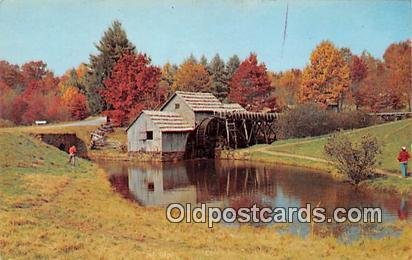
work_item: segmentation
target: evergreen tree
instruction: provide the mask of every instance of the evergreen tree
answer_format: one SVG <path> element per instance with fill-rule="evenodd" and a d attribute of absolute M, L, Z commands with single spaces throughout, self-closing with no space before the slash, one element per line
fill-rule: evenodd
<path fill-rule="evenodd" d="M 183 63 L 190 63 L 197 64 L 198 62 L 196 58 L 193 54 L 192 52 L 190 55 Z"/>
<path fill-rule="evenodd" d="M 205 55 L 202 55 L 200 59 L 200 62 L 199 63 L 203 65 L 205 67 L 207 67 L 208 63 L 208 61 Z"/>
<path fill-rule="evenodd" d="M 226 65 L 227 77 L 228 81 L 230 81 L 230 80 L 236 71 L 239 67 L 240 63 L 240 60 L 238 56 L 236 55 L 232 55 L 234 56 L 230 57 Z"/>
<path fill-rule="evenodd" d="M 218 55 L 217 53 L 208 65 L 208 70 L 211 76 L 211 86 L 212 92 L 218 99 L 222 101 L 227 97 L 228 93 L 227 74 L 224 61 L 220 58 L 219 54 Z"/>
<path fill-rule="evenodd" d="M 78 89 L 82 94 L 86 94 L 86 86 L 85 88 L 86 81 L 85 83 L 86 78 L 85 75 L 79 75 L 79 69 L 83 69 L 84 64 L 81 64 L 77 70 L 74 68 L 70 69 L 66 74 L 67 79 L 61 83 L 67 86 L 72 86 Z"/>
<path fill-rule="evenodd" d="M 104 83 L 104 80 L 109 77 L 112 69 L 116 62 L 125 54 L 134 53 L 135 47 L 128 39 L 126 33 L 123 29 L 120 22 L 116 20 L 112 24 L 110 28 L 105 32 L 101 40 L 95 46 L 99 52 L 97 55 L 90 55 L 89 64 L 90 70 L 86 82 L 86 90 L 90 109 L 92 114 L 97 114 L 107 109 L 106 104 L 102 98 L 100 93 Z"/>

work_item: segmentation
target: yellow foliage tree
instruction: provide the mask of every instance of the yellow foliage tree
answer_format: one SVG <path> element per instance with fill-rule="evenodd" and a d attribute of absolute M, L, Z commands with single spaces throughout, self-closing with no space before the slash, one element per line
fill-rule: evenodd
<path fill-rule="evenodd" d="M 310 59 L 310 63 L 304 70 L 302 74 L 302 79 L 299 94 L 299 98 L 301 102 L 314 102 L 324 106 L 335 105 L 335 104 L 341 106 L 342 97 L 344 93 L 348 88 L 350 84 L 350 68 L 344 60 L 340 51 L 329 41 L 322 41 L 312 53 Z"/>
<path fill-rule="evenodd" d="M 211 91 L 210 87 L 211 83 L 210 77 L 205 67 L 201 64 L 195 62 L 191 60 L 189 60 L 181 64 L 174 77 L 174 81 L 172 87 L 172 91 L 181 90 L 185 91 L 202 92 L 206 92 Z"/>
<path fill-rule="evenodd" d="M 86 97 L 84 94 L 80 93 L 78 89 L 74 87 L 67 87 L 65 91 L 63 93 L 61 98 L 63 105 L 67 107 L 69 110 L 73 119 L 77 119 L 78 120 L 86 118 L 89 114 L 88 109 Z"/>
<path fill-rule="evenodd" d="M 280 108 L 283 109 L 287 107 L 293 106 L 297 104 L 299 88 L 301 83 L 301 76 L 302 72 L 298 69 L 292 69 L 287 71 L 272 75 L 269 77 L 275 90 L 275 95 L 277 99 L 277 103 Z"/>
<path fill-rule="evenodd" d="M 78 90 L 76 88 L 68 86 L 64 91 L 62 95 L 62 101 L 64 105 L 69 106 L 75 97 L 78 93 Z"/>

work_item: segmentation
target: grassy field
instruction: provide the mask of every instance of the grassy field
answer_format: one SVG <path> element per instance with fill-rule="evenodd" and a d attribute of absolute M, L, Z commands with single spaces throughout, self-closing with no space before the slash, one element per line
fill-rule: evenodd
<path fill-rule="evenodd" d="M 327 162 L 327 159 L 323 152 L 323 147 L 328 136 L 322 136 L 320 137 L 293 139 L 276 142 L 271 145 L 257 145 L 250 148 L 239 150 L 235 152 L 239 158 L 246 157 L 252 160 L 300 166 L 321 170 L 329 173 L 338 178 L 344 178 L 337 173 L 335 168 Z M 398 121 L 345 132 L 352 140 L 358 139 L 362 136 L 368 133 L 377 137 L 383 146 L 383 151 L 379 158 L 379 163 L 378 168 L 383 172 L 391 173 L 400 175 L 399 164 L 396 158 L 401 146 L 406 146 L 409 148 L 412 142 L 412 118 L 406 120 Z M 412 193 L 412 178 L 406 180 L 393 176 L 388 176 L 371 181 L 366 181 L 361 185 L 384 191 L 395 191 L 401 193 Z"/>
<path fill-rule="evenodd" d="M 358 139 L 362 136 L 368 133 L 376 137 L 383 146 L 383 150 L 381 155 L 379 168 L 388 171 L 395 172 L 399 172 L 399 164 L 396 158 L 399 151 L 402 146 L 408 146 L 408 150 L 412 142 L 412 119 L 403 120 L 351 131 L 347 131 L 346 134 L 352 139 Z M 287 140 L 287 142 L 281 142 L 273 144 L 267 149 L 270 151 L 274 151 L 290 153 L 325 159 L 323 152 L 323 147 L 326 141 L 326 137 L 322 137 L 320 138 Z"/>
<path fill-rule="evenodd" d="M 372 258 L 370 257 L 405 259 L 412 257 L 412 246 L 410 242 L 412 235 L 412 228 L 405 223 L 398 224 L 404 231 L 400 237 L 377 240 L 362 239 L 349 245 L 340 243 L 334 238 L 311 237 L 304 239 L 290 235 L 278 235 L 273 228 L 255 228 L 246 225 L 238 228 L 229 228 L 219 225 L 212 229 L 200 224 L 171 224 L 166 221 L 163 208 L 144 208 L 122 198 L 111 190 L 104 172 L 91 162 L 79 159 L 79 166 L 74 167 L 67 164 L 67 154 L 32 137 L 24 131 L 16 130 L 0 130 L 0 231 L 0 256 L 5 259 L 12 258 L 97 258 L 106 259 L 135 258 L 139 257 L 172 259 L 177 258 L 204 258 L 208 257 L 227 258 L 318 258 L 323 257 L 334 258 Z"/>

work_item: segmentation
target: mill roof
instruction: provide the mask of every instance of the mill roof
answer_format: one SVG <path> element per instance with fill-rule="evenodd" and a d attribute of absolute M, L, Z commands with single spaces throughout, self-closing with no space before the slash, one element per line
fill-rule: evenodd
<path fill-rule="evenodd" d="M 141 114 L 130 124 L 126 131 L 130 128 L 139 117 L 143 114 L 147 115 L 152 121 L 160 130 L 162 132 L 185 132 L 194 130 L 187 122 L 186 120 L 177 113 L 173 112 L 163 111 L 143 110 Z"/>
<path fill-rule="evenodd" d="M 182 98 L 185 102 L 193 111 L 198 112 L 204 111 L 205 112 L 211 112 L 222 108 L 222 103 L 211 93 L 194 92 L 176 91 L 169 99 L 160 109 L 161 110 L 176 96 L 178 96 Z"/>
<path fill-rule="evenodd" d="M 222 106 L 221 106 L 223 110 L 230 111 L 241 111 L 245 112 L 247 110 L 240 105 L 241 104 L 235 103 L 230 103 L 228 104 L 222 104 Z"/>

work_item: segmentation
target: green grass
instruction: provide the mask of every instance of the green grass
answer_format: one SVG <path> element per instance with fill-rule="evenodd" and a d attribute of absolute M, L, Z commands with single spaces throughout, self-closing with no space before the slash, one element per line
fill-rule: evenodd
<path fill-rule="evenodd" d="M 400 222 L 399 228 L 403 230 L 401 237 L 391 237 L 379 240 L 365 238 L 351 244 L 343 244 L 332 237 L 322 238 L 314 236 L 304 239 L 291 235 L 281 235 L 275 232 L 274 227 L 256 228 L 245 225 L 238 228 L 230 228 L 217 224 L 212 230 L 201 224 L 171 224 L 166 221 L 164 210 L 159 208 L 144 208 L 122 198 L 112 190 L 104 172 L 91 162 L 80 160 L 80 166 L 73 167 L 67 164 L 67 155 L 55 148 L 45 144 L 26 133 L 17 129 L 13 131 L 0 131 L 0 230 L 0 258 L 9 259 L 55 258 L 60 259 L 129 259 L 222 258 L 249 258 L 262 259 L 285 258 L 356 258 L 363 259 L 374 257 L 404 259 L 411 257 L 411 242 L 412 230 L 410 226 Z"/>
<path fill-rule="evenodd" d="M 235 151 L 240 155 L 244 155 L 253 160 L 299 166 L 322 170 L 336 177 L 339 176 L 335 168 L 326 162 L 327 158 L 324 154 L 323 147 L 325 145 L 328 135 L 325 136 L 284 140 L 276 142 L 270 145 L 257 145 L 246 149 L 242 149 Z M 359 139 L 367 133 L 375 136 L 382 145 L 382 153 L 379 157 L 379 160 L 377 168 L 387 172 L 400 174 L 399 164 L 396 158 L 399 151 L 402 146 L 410 147 L 412 140 L 412 119 L 407 119 L 383 124 L 355 130 L 348 130 L 344 132 L 353 140 Z M 388 177 L 384 179 L 380 178 L 367 182 L 367 186 L 382 190 L 403 193 L 412 193 L 412 181 L 394 177 Z M 307 157 L 311 158 L 296 158 L 296 156 Z"/>
<path fill-rule="evenodd" d="M 383 177 L 372 180 L 368 180 L 361 183 L 361 186 L 363 186 L 376 192 L 383 192 L 383 193 L 396 191 L 397 193 L 404 194 L 411 194 L 412 192 L 412 181 L 410 180 L 406 180 L 402 178 L 390 176 L 385 176 L 387 177 Z"/>
<path fill-rule="evenodd" d="M 408 119 L 365 128 L 351 131 L 344 132 L 352 139 L 358 139 L 362 136 L 368 133 L 378 138 L 378 140 L 382 143 L 383 147 L 382 154 L 379 158 L 381 162 L 379 168 L 389 171 L 395 172 L 399 172 L 399 165 L 396 158 L 401 146 L 410 146 L 412 142 L 412 119 Z M 305 155 L 318 158 L 326 159 L 326 158 L 323 152 L 323 147 L 326 142 L 327 135 L 322 137 L 305 139 L 295 139 L 284 142 L 276 142 L 269 147 L 268 148 L 269 151 L 276 151 L 296 154 L 301 155 Z"/>

